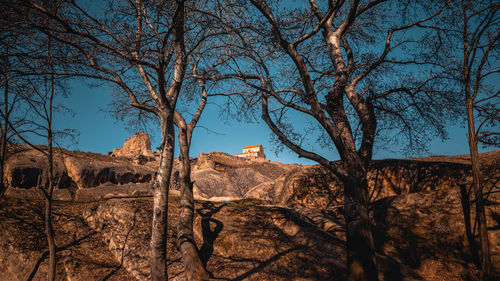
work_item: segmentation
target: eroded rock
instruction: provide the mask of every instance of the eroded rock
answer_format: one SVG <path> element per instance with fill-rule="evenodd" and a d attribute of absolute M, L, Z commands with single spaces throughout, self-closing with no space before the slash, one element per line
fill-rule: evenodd
<path fill-rule="evenodd" d="M 67 157 L 65 160 L 65 164 L 69 175 L 76 183 L 79 189 L 84 188 L 94 187 L 107 182 L 114 184 L 138 183 L 149 182 L 152 178 L 154 171 L 141 166 L 130 163 L 127 164 L 122 161 L 101 161 L 90 159 L 71 157 Z"/>
<path fill-rule="evenodd" d="M 213 202 L 199 201 L 196 205 L 195 238 L 200 250 L 200 256 L 213 276 L 220 279 L 271 280 L 345 280 L 345 231 L 342 218 L 330 216 L 315 208 L 292 209 L 274 206 L 264 206 L 258 201 Z M 433 191 L 412 193 L 380 200 L 373 205 L 374 231 L 377 253 L 385 280 L 477 280 L 477 271 L 470 258 L 460 205 L 459 191 L 450 188 Z M 86 211 L 86 220 L 97 232 L 101 230 L 118 257 L 125 244 L 125 253 L 134 252 L 124 256 L 129 259 L 127 269 L 142 280 L 148 280 L 147 269 L 140 274 L 140 269 L 147 261 L 150 216 L 145 215 L 153 208 L 150 200 L 111 200 L 102 204 L 96 209 Z M 495 264 L 500 263 L 500 224 L 495 218 L 500 211 L 500 195 L 489 198 L 498 205 L 490 204 L 487 209 L 492 258 Z M 174 276 L 182 276 L 182 264 L 177 263 L 178 254 L 173 239 L 169 239 L 169 259 L 173 261 L 169 271 Z M 178 197 L 172 197 L 169 212 L 169 237 L 175 237 Z"/>
<path fill-rule="evenodd" d="M 459 185 L 469 182 L 470 165 L 446 162 L 433 162 L 414 160 L 378 160 L 373 162 L 368 173 L 368 179 L 370 199 L 372 201 L 386 197 L 418 192 L 454 188 L 458 189 Z M 244 197 L 266 200 L 273 203 L 293 207 L 307 207 L 327 210 L 334 209 L 343 203 L 343 186 L 339 179 L 324 168 L 318 165 L 300 167 L 292 170 L 271 181 L 265 182 L 250 188 Z"/>
<path fill-rule="evenodd" d="M 96 187 L 106 183 L 118 185 L 130 183 L 143 183 L 150 182 L 156 170 L 155 165 L 137 165 L 127 158 L 117 158 L 93 153 L 73 152 L 61 149 L 57 149 L 54 153 L 54 171 L 56 186 L 59 189 L 71 189 L 74 193 L 74 189 L 78 189 Z M 31 149 L 26 150 L 15 154 L 7 159 L 5 169 L 5 184 L 10 188 L 22 188 L 26 189 L 33 188 L 39 185 L 46 186 L 48 163 L 46 158 L 41 152 Z"/>
<path fill-rule="evenodd" d="M 48 161 L 46 157 L 39 151 L 32 149 L 25 149 L 12 155 L 6 160 L 4 171 L 4 185 L 11 188 L 30 188 L 46 184 Z M 54 175 L 57 188 L 63 189 L 75 187 L 75 183 L 69 176 L 66 170 L 63 158 L 60 153 L 55 153 L 54 160 Z"/>
<path fill-rule="evenodd" d="M 151 143 L 148 134 L 144 132 L 138 132 L 125 141 L 122 148 L 117 148 L 112 151 L 110 156 L 122 156 L 134 158 L 138 158 L 138 164 L 146 163 L 147 161 L 151 161 L 155 159 L 155 153 L 151 149 Z M 139 159 L 140 155 L 143 157 Z"/>

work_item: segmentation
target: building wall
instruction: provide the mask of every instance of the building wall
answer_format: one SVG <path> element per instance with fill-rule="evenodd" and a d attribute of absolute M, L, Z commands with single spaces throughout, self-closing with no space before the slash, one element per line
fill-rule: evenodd
<path fill-rule="evenodd" d="M 252 147 L 248 148 L 245 148 L 243 149 L 243 153 L 252 152 L 258 152 L 263 148 L 261 147 Z"/>
<path fill-rule="evenodd" d="M 242 153 L 236 154 L 235 156 L 239 157 L 256 159 L 257 158 L 261 158 L 265 159 L 266 158 L 264 153 L 263 151 L 263 147 L 260 145 L 258 146 L 244 147 Z"/>

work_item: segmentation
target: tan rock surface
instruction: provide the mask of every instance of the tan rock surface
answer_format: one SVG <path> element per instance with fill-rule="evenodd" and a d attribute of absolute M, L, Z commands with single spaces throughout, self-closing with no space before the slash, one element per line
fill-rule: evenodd
<path fill-rule="evenodd" d="M 149 182 L 154 174 L 154 170 L 148 168 L 123 161 L 104 161 L 87 158 L 65 157 L 65 165 L 69 175 L 77 185 L 79 189 L 84 188 L 95 187 L 108 182 L 114 184 L 138 183 Z"/>
<path fill-rule="evenodd" d="M 316 208 L 294 209 L 265 205 L 258 201 L 215 202 L 201 201 L 196 202 L 195 235 L 202 259 L 215 279 L 260 280 L 345 280 L 344 230 L 341 217 L 328 216 Z M 379 258 L 386 280 L 477 280 L 477 271 L 471 261 L 464 232 L 458 190 L 443 189 L 434 191 L 413 193 L 379 200 L 373 206 L 375 240 Z M 152 204 L 152 199 L 113 199 L 94 203 L 56 203 L 57 245 L 68 245 L 60 254 L 60 273 L 63 279 L 71 275 L 74 280 L 101 280 L 106 276 L 144 280 L 149 278 L 149 245 Z M 34 202 L 20 201 L 15 202 L 3 199 L 0 203 L 0 217 L 3 223 L 0 228 L 0 271 L 13 280 L 23 279 L 30 274 L 44 250 L 43 221 L 40 216 L 43 204 Z M 496 194 L 490 200 L 498 205 L 488 205 L 488 223 L 494 264 L 500 264 L 500 223 L 498 219 L 500 195 Z M 176 280 L 183 280 L 183 267 L 178 255 L 175 239 L 168 238 L 169 274 Z M 176 237 L 175 229 L 179 200 L 177 196 L 171 196 L 169 211 L 169 237 Z M 35 280 L 42 280 L 46 261 L 42 261 Z M 89 276 L 88 272 L 93 272 L 94 277 Z"/>
<path fill-rule="evenodd" d="M 151 145 L 149 137 L 147 133 L 143 132 L 138 132 L 125 141 L 121 149 L 120 153 L 125 156 L 143 155 L 148 156 L 154 156 L 151 149 Z"/>
<path fill-rule="evenodd" d="M 23 149 L 10 156 L 5 163 L 4 178 L 4 183 L 7 187 L 26 188 L 30 188 L 35 186 L 38 184 L 44 184 L 46 176 L 48 163 L 47 158 L 40 152 L 33 149 L 27 149 L 27 147 L 23 147 Z M 74 185 L 65 168 L 64 160 L 59 153 L 54 158 L 54 171 L 57 184 L 59 188 L 68 188 Z"/>
<path fill-rule="evenodd" d="M 374 160 L 368 174 L 371 201 L 387 197 L 416 192 L 438 190 L 445 188 L 454 188 L 458 189 L 459 185 L 470 182 L 470 166 L 464 164 L 445 162 L 436 162 L 412 160 Z M 276 204 L 298 208 L 303 207 L 317 208 L 325 210 L 334 209 L 339 205 L 343 204 L 343 188 L 338 178 L 319 165 L 300 167 L 284 173 L 279 177 L 271 181 L 261 183 L 250 188 L 244 197 L 266 200 Z"/>
<path fill-rule="evenodd" d="M 134 164 L 132 160 L 124 157 L 114 157 L 93 153 L 77 152 L 69 151 L 62 149 L 57 149 L 54 155 L 54 168 L 57 186 L 60 189 L 68 189 L 72 190 L 99 186 L 106 183 L 116 184 L 139 183 L 149 182 L 156 170 L 154 162 L 147 165 L 140 165 Z M 5 175 L 5 185 L 11 188 L 33 188 L 39 183 L 44 184 L 45 176 L 47 172 L 48 162 L 41 152 L 31 149 L 25 149 L 25 150 L 15 154 L 6 160 Z"/>
<path fill-rule="evenodd" d="M 88 281 L 96 280 L 131 281 L 136 280 L 120 264 L 107 249 L 107 245 L 100 234 L 96 232 L 86 225 L 81 215 L 83 209 L 91 206 L 77 203 L 66 204 L 56 203 L 54 207 L 54 225 L 58 257 L 57 266 L 57 280 Z M 47 280 L 48 256 L 44 229 L 43 212 L 44 205 L 43 201 L 33 200 L 18 200 L 11 198 L 0 200 L 0 215 L 2 223 L 0 225 L 0 279 L 4 281 L 31 280 Z"/>

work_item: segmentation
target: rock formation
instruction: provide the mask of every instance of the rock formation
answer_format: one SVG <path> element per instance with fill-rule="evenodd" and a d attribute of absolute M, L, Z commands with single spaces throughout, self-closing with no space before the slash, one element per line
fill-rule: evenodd
<path fill-rule="evenodd" d="M 201 258 L 213 278 L 227 280 L 345 280 L 345 232 L 343 220 L 343 190 L 337 178 L 318 165 L 305 166 L 291 165 L 268 161 L 254 161 L 217 152 L 201 154 L 193 160 L 192 178 L 196 194 L 194 232 Z M 135 158 L 56 150 L 55 164 L 58 181 L 55 197 L 66 201 L 54 201 L 54 221 L 58 251 L 58 279 L 63 280 L 149 280 L 149 243 L 152 207 L 150 182 L 159 163 L 152 161 L 139 165 L 133 164 Z M 468 158 L 460 156 L 405 160 L 373 160 L 369 173 L 370 194 L 373 229 L 378 261 L 385 280 L 478 280 L 478 272 L 472 260 L 465 234 L 459 187 L 470 186 Z M 2 280 L 42 280 L 47 269 L 47 259 L 43 219 L 43 202 L 40 193 L 32 188 L 46 172 L 46 161 L 38 151 L 26 149 L 7 159 L 6 178 L 9 188 L 0 202 L 0 273 Z M 497 186 L 500 175 L 500 151 L 481 154 L 486 190 L 493 191 L 488 195 L 487 216 L 493 264 L 500 269 L 500 193 Z M 181 261 L 175 241 L 179 207 L 179 192 L 171 189 L 169 209 L 168 244 L 169 273 L 172 280 L 185 280 Z M 175 188 L 179 161 L 175 160 L 172 181 Z"/>
<path fill-rule="evenodd" d="M 194 164 L 192 175 L 192 179 L 194 183 L 194 192 L 197 197 L 207 199 L 213 197 L 222 197 L 243 198 L 250 189 L 265 182 L 272 181 L 284 173 L 290 171 L 299 165 L 289 165 L 276 162 L 260 161 L 252 161 L 248 159 L 234 156 L 228 154 L 217 152 L 212 153 L 200 153 Z"/>
<path fill-rule="evenodd" d="M 418 160 L 389 160 L 374 160 L 368 174 L 369 178 L 370 200 L 376 200 L 386 197 L 418 192 L 436 190 L 447 188 L 454 188 L 458 190 L 460 184 L 465 184 L 470 172 L 470 166 L 459 163 L 422 161 Z M 270 201 L 274 204 L 279 204 L 292 207 L 311 207 L 327 210 L 334 209 L 339 205 L 343 204 L 343 194 L 341 182 L 324 168 L 317 165 L 296 168 L 281 175 L 273 180 L 252 187 L 243 197 Z"/>
<path fill-rule="evenodd" d="M 108 183 L 118 185 L 130 183 L 142 183 L 150 181 L 156 169 L 154 162 L 148 165 L 136 165 L 126 158 L 117 158 L 94 153 L 74 152 L 61 149 L 57 149 L 54 153 L 54 168 L 57 186 L 58 189 L 79 189 L 95 187 Z M 8 188 L 27 189 L 35 187 L 39 184 L 44 184 L 46 176 L 48 164 L 46 158 L 38 151 L 26 147 L 23 151 L 18 152 L 8 158 L 6 162 L 5 171 L 5 184 Z"/>
<path fill-rule="evenodd" d="M 148 158 L 155 158 L 155 153 L 151 149 L 151 145 L 149 137 L 147 133 L 143 132 L 138 132 L 125 141 L 122 148 L 115 148 L 111 154 L 113 156 L 137 157 L 141 159 L 136 161 L 140 164 L 147 162 Z"/>

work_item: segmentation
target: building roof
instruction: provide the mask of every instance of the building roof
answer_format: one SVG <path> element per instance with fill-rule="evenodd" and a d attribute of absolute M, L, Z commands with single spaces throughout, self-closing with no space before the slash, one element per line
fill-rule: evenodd
<path fill-rule="evenodd" d="M 243 147 L 243 149 L 257 147 L 262 147 L 262 146 L 260 143 L 259 145 L 255 145 L 247 146 Z"/>

